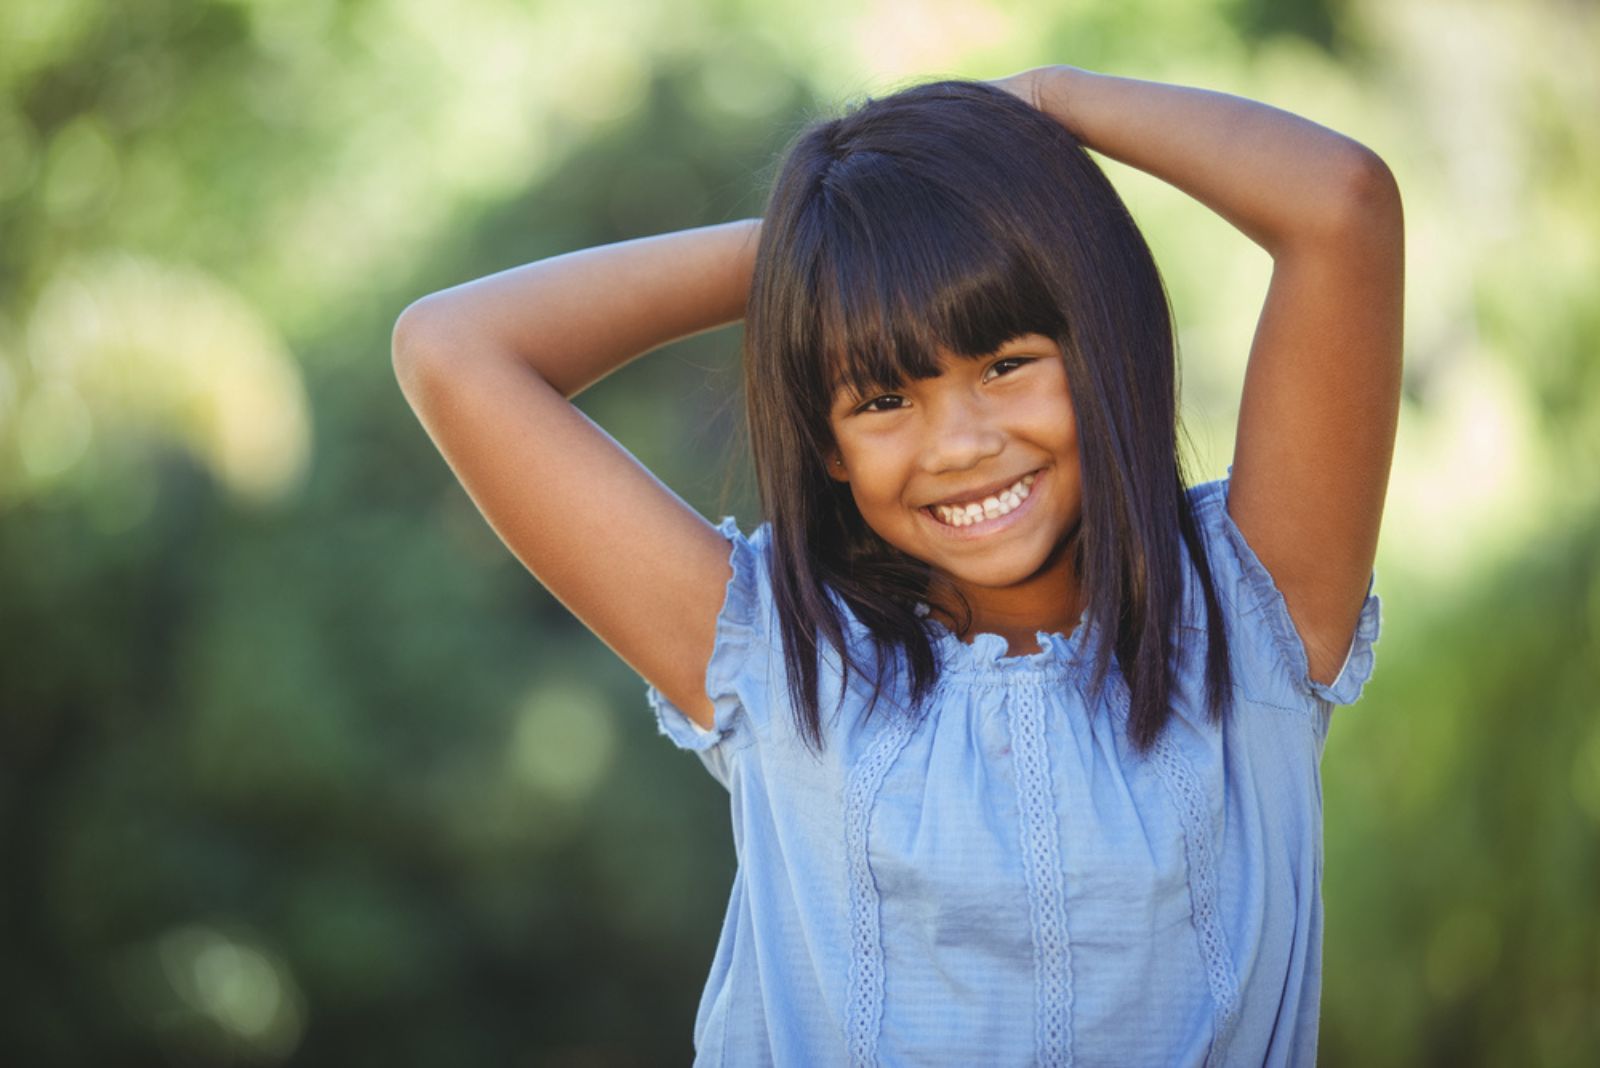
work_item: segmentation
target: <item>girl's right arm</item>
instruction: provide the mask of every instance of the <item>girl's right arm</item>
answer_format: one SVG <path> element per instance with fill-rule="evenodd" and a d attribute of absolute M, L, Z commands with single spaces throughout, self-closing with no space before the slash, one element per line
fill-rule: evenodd
<path fill-rule="evenodd" d="M 730 567 L 728 541 L 567 399 L 628 361 L 666 343 L 742 318 L 753 268 L 760 220 L 751 219 L 607 245 L 527 264 L 426 296 L 403 311 L 394 330 L 393 361 L 402 391 L 446 461 L 497 535 L 549 590 L 636 671 L 701 726 L 712 726 L 712 705 L 705 692 L 705 677 Z"/>

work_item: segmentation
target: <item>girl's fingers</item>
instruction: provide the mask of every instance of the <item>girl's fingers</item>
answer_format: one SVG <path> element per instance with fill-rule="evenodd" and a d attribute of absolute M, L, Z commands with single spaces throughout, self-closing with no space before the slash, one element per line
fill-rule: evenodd
<path fill-rule="evenodd" d="M 987 83 L 992 85 L 1017 97 L 1038 110 L 1039 106 L 1036 70 L 1028 70 L 998 79 L 991 80 Z"/>

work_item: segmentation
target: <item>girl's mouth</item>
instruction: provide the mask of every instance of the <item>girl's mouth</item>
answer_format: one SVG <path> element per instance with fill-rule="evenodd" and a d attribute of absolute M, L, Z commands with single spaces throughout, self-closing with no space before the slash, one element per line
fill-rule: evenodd
<path fill-rule="evenodd" d="M 995 494 L 971 501 L 926 506 L 923 510 L 944 526 L 960 528 L 971 526 L 1005 516 L 1020 507 L 1029 497 L 1036 477 L 1035 473 L 1029 473 Z"/>

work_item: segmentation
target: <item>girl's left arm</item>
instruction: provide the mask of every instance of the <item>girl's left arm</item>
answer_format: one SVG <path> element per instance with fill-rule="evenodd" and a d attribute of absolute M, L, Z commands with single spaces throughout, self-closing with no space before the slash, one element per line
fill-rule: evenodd
<path fill-rule="evenodd" d="M 1369 585 L 1393 452 L 1401 388 L 1404 237 L 1401 199 L 1392 173 L 1374 152 L 1344 135 L 1265 104 L 1218 92 L 1092 73 L 1073 67 L 1046 67 L 996 82 L 1059 120 L 1088 147 L 1167 181 L 1213 209 L 1272 255 L 1273 269 L 1245 374 L 1228 507 L 1231 516 L 1280 589 L 1306 649 L 1312 680 L 1331 683 L 1343 665 Z"/>

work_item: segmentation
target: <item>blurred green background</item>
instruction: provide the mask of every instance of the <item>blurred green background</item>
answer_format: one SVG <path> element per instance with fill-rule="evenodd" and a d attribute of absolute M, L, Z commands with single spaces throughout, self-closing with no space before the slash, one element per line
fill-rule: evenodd
<path fill-rule="evenodd" d="M 486 528 L 398 393 L 387 348 L 395 315 L 421 293 L 579 246 L 759 213 L 776 151 L 801 123 L 855 97 L 935 74 L 993 77 L 1048 61 L 1265 98 L 1356 137 L 1388 160 L 1406 197 L 1409 260 L 1405 407 L 1378 571 L 1386 615 L 1376 675 L 1359 706 L 1337 712 L 1325 759 L 1327 917 L 1322 1064 L 1600 1064 L 1600 715 L 1600 8 L 1555 0 L 1123 0 L 1113 2 L 519 0 L 21 0 L 0 6 L 0 1059 L 13 1065 L 614 1065 L 683 1063 L 734 867 L 724 791 L 655 731 L 638 681 L 547 596 Z M 1185 360 L 1185 415 L 1201 477 L 1226 469 L 1244 361 L 1271 267 L 1266 255 L 1204 208 L 1148 177 L 1108 162 L 1167 273 Z M 738 453 L 736 329 L 670 347 L 594 388 L 580 403 L 706 514 L 757 520 Z"/>

